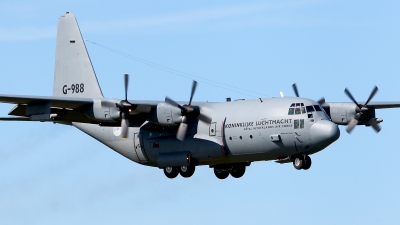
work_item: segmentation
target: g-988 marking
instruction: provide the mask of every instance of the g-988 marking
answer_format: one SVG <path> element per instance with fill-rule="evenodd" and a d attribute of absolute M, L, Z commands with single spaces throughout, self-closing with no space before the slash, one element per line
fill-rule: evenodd
<path fill-rule="evenodd" d="M 66 85 L 63 86 L 63 94 L 68 94 L 68 92 L 72 91 L 72 93 L 83 93 L 84 91 L 84 84 L 82 83 L 80 84 L 76 83 L 78 84 L 73 84 L 69 87 Z"/>

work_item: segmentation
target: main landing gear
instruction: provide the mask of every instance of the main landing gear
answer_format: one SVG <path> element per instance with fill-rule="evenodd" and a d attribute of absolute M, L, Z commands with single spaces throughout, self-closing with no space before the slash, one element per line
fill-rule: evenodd
<path fill-rule="evenodd" d="M 235 178 L 239 178 L 243 176 L 246 170 L 246 166 L 250 166 L 250 163 L 237 163 L 233 164 L 222 164 L 211 166 L 214 167 L 214 173 L 218 179 L 225 179 L 230 175 Z M 183 177 L 186 178 L 190 177 L 194 174 L 195 170 L 195 166 L 180 166 L 176 167 L 166 167 L 163 169 L 164 173 L 167 177 L 171 179 L 176 178 L 179 174 Z"/>
<path fill-rule="evenodd" d="M 195 170 L 195 166 L 183 166 L 179 167 L 166 167 L 162 170 L 164 170 L 164 174 L 169 178 L 172 179 L 178 176 L 179 173 L 182 177 L 183 177 L 187 178 L 192 176 L 194 174 Z"/>
<path fill-rule="evenodd" d="M 293 164 L 294 167 L 298 170 L 302 169 L 307 170 L 311 167 L 312 162 L 310 157 L 307 155 L 302 155 L 294 157 Z"/>
<path fill-rule="evenodd" d="M 224 179 L 226 178 L 230 175 L 235 178 L 239 178 L 243 176 L 245 172 L 246 168 L 247 165 L 243 163 L 237 164 L 231 164 L 215 165 L 214 168 L 214 173 L 218 179 Z"/>

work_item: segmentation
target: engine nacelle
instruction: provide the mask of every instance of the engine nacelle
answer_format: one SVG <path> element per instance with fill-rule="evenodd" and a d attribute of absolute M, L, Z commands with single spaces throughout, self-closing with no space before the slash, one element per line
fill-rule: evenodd
<path fill-rule="evenodd" d="M 329 110 L 325 110 L 329 112 L 332 122 L 333 122 L 340 125 L 347 125 L 356 114 L 356 110 L 357 106 L 353 103 L 329 103 Z"/>
<path fill-rule="evenodd" d="M 182 113 L 180 109 L 176 107 L 166 103 L 159 103 L 157 106 L 155 116 L 154 114 L 152 119 L 156 121 L 151 121 L 158 124 L 168 126 L 173 126 L 179 124 L 181 121 L 181 117 Z"/>
<path fill-rule="evenodd" d="M 121 118 L 119 109 L 115 107 L 110 108 L 110 107 L 103 106 L 101 102 L 101 99 L 95 99 L 93 100 L 93 104 L 92 106 L 87 108 L 83 113 L 83 114 L 92 119 L 98 120 L 100 122 L 112 122 L 119 121 Z"/>
<path fill-rule="evenodd" d="M 329 103 L 329 109 L 326 110 L 330 116 L 332 121 L 333 122 L 339 125 L 347 125 L 355 116 L 360 110 L 354 103 Z M 371 107 L 365 108 L 363 107 L 362 111 L 363 115 L 366 115 L 362 118 L 375 118 L 375 108 Z M 359 120 L 359 125 L 369 125 L 369 124 L 368 120 L 361 120 L 360 122 Z"/>

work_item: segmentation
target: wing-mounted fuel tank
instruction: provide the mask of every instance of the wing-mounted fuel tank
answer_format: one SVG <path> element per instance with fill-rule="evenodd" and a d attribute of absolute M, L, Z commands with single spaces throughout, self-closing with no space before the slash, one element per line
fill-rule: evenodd
<path fill-rule="evenodd" d="M 373 107 L 361 107 L 361 108 L 357 106 L 353 103 L 328 103 L 326 104 L 330 106 L 328 107 L 324 107 L 330 116 L 332 121 L 333 122 L 339 125 L 346 125 L 353 119 L 357 117 L 359 118 L 358 121 L 358 125 L 367 125 L 367 126 L 371 125 L 370 122 L 371 119 L 374 119 L 377 123 L 382 122 L 382 119 L 380 119 L 376 118 L 375 113 L 375 108 Z M 356 114 L 360 115 L 361 112 L 362 116 L 356 116 L 358 115 Z"/>
<path fill-rule="evenodd" d="M 189 124 L 186 139 L 183 141 L 176 139 L 176 135 L 178 126 L 164 126 L 149 122 L 145 124 L 140 128 L 141 144 L 142 148 L 144 148 L 149 159 L 152 165 L 160 167 L 171 166 L 179 166 L 205 164 L 211 161 L 220 159 L 225 157 L 225 155 L 221 149 L 221 145 L 215 142 L 208 140 L 196 138 L 194 136 L 197 132 L 197 122 L 193 120 L 193 124 Z M 169 115 L 174 112 L 169 111 L 168 114 Z"/>

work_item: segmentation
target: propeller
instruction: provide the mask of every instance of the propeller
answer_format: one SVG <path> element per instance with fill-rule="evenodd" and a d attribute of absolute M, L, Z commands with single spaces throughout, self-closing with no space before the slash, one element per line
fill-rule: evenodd
<path fill-rule="evenodd" d="M 122 138 L 126 138 L 128 137 L 129 119 L 129 113 L 132 109 L 133 105 L 127 100 L 127 96 L 129 79 L 129 75 L 125 73 L 124 77 L 125 97 L 125 99 L 120 101 L 119 103 L 111 102 L 105 100 L 101 102 L 102 106 L 109 107 L 116 107 L 120 110 L 121 122 L 121 136 Z"/>
<path fill-rule="evenodd" d="M 362 117 L 366 117 L 369 115 L 364 115 L 363 111 L 368 111 L 368 107 L 367 106 L 370 101 L 378 91 L 378 87 L 376 86 L 375 86 L 370 95 L 368 99 L 365 103 L 364 105 L 359 104 L 355 99 L 347 88 L 345 90 L 346 95 L 355 103 L 357 107 L 356 110 L 356 115 L 351 120 L 348 124 L 346 131 L 350 134 L 354 128 L 359 122 L 359 121 Z M 379 132 L 381 129 L 378 124 L 378 123 L 375 118 L 370 118 L 368 120 L 369 124 L 373 127 L 376 132 Z"/>
<path fill-rule="evenodd" d="M 292 86 L 292 87 L 294 91 L 296 96 L 299 97 L 299 94 L 298 89 L 296 84 L 295 82 Z M 325 103 L 325 99 L 323 96 L 322 98 L 318 100 L 318 102 L 321 106 L 322 105 Z"/>
<path fill-rule="evenodd" d="M 298 89 L 296 84 L 295 82 L 292 86 L 296 96 L 299 97 L 299 94 Z"/>
<path fill-rule="evenodd" d="M 168 97 L 165 98 L 165 102 L 180 109 L 182 117 L 181 118 L 181 122 L 178 129 L 177 133 L 176 138 L 181 141 L 184 141 L 188 127 L 188 117 L 196 118 L 206 123 L 210 124 L 212 120 L 211 118 L 204 114 L 200 112 L 199 108 L 197 107 L 192 107 L 191 105 L 194 94 L 197 86 L 197 82 L 193 80 L 193 83 L 190 97 L 189 104 L 187 105 L 181 105 L 170 98 Z"/>

